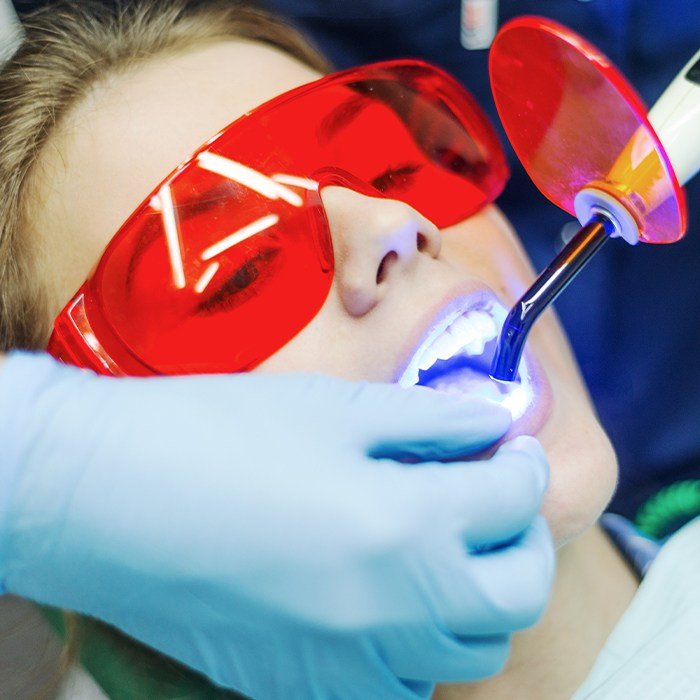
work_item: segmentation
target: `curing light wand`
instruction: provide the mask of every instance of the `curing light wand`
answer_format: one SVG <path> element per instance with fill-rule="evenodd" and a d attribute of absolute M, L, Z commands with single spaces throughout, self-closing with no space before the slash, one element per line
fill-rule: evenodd
<path fill-rule="evenodd" d="M 658 167 L 646 170 L 638 165 L 652 160 L 647 147 L 650 140 L 645 129 L 640 128 L 617 159 L 606 181 L 593 181 L 579 191 L 574 200 L 576 214 L 583 227 L 540 275 L 510 311 L 503 326 L 492 363 L 491 378 L 508 383 L 517 379 L 519 364 L 528 334 L 538 317 L 557 297 L 610 237 L 619 237 L 634 245 L 641 239 L 661 243 L 676 240 L 653 239 L 641 231 L 645 216 L 638 210 L 632 213 L 635 192 L 647 201 L 647 214 L 663 202 L 654 200 L 654 189 L 658 182 Z M 648 123 L 652 127 L 680 186 L 689 181 L 700 169 L 700 51 L 698 51 L 675 78 L 647 115 Z M 610 183 L 625 183 L 618 192 Z"/>
<path fill-rule="evenodd" d="M 500 335 L 491 370 L 491 377 L 501 381 L 511 381 L 515 380 L 525 341 L 532 326 L 541 313 L 551 304 L 605 242 L 614 231 L 614 225 L 610 219 L 603 214 L 596 214 L 571 240 L 539 276 L 535 282 L 518 301 L 508 314 Z"/>

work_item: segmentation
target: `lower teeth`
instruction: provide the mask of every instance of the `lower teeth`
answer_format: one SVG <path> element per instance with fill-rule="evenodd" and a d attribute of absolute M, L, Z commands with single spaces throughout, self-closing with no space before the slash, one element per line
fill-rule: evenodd
<path fill-rule="evenodd" d="M 425 383 L 425 385 L 437 391 L 454 395 L 465 395 L 476 396 L 493 400 L 499 400 L 502 396 L 500 389 L 488 376 L 468 368 L 463 368 Z"/>
<path fill-rule="evenodd" d="M 529 380 L 519 377 L 515 382 L 503 383 L 494 381 L 488 375 L 469 368 L 462 368 L 426 382 L 423 385 L 443 393 L 459 396 L 467 396 L 483 398 L 493 401 L 507 408 L 510 412 L 514 421 L 520 418 L 527 410 L 533 399 L 533 395 Z"/>

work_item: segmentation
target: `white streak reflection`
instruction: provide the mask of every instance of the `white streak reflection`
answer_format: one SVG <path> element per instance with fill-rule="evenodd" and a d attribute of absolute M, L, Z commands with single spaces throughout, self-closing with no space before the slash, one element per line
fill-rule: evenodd
<path fill-rule="evenodd" d="M 278 173 L 271 176 L 271 179 L 279 183 L 287 185 L 294 186 L 307 190 L 314 191 L 318 190 L 319 184 L 318 182 L 312 179 L 291 175 L 284 173 Z"/>
<path fill-rule="evenodd" d="M 168 253 L 173 274 L 173 281 L 176 287 L 180 289 L 184 289 L 186 284 L 184 270 L 181 238 L 174 209 L 171 191 L 169 185 L 164 185 L 159 192 L 159 198 L 161 206 L 161 213 L 167 244 Z"/>
<path fill-rule="evenodd" d="M 237 162 L 210 152 L 202 152 L 197 157 L 199 167 L 222 176 L 247 187 L 272 200 L 281 199 L 296 207 L 302 207 L 303 201 L 299 195 L 288 188 L 254 169 Z"/>
<path fill-rule="evenodd" d="M 195 292 L 199 294 L 203 293 L 210 283 L 216 273 L 220 267 L 220 263 L 214 262 L 208 266 L 201 278 L 197 282 L 194 287 Z"/>
<path fill-rule="evenodd" d="M 226 237 L 203 251 L 201 256 L 202 260 L 208 260 L 228 249 L 238 244 L 244 240 L 273 226 L 279 221 L 279 216 L 271 214 L 257 220 Z"/>

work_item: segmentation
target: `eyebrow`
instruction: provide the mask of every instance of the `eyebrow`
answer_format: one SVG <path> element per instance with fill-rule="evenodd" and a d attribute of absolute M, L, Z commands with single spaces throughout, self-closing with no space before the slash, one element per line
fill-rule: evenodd
<path fill-rule="evenodd" d="M 369 102 L 364 95 L 358 94 L 350 97 L 336 107 L 327 115 L 322 120 L 317 133 L 318 133 L 319 142 L 324 146 L 334 136 L 340 131 L 344 129 L 367 107 Z"/>

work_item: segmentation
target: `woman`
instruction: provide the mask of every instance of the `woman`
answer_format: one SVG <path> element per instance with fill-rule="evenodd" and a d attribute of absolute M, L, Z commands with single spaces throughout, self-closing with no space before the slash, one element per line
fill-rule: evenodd
<path fill-rule="evenodd" d="M 199 9 L 177 2 L 125 15 L 117 26 L 111 13 L 96 9 L 45 18 L 44 40 L 56 42 L 36 55 L 36 76 L 0 118 L 16 151 L 3 157 L 14 160 L 16 210 L 4 198 L 2 257 L 20 261 L 15 275 L 4 282 L 4 334 L 16 346 L 44 347 L 52 320 L 81 284 L 122 222 L 164 176 L 228 123 L 279 94 L 320 78 L 324 63 L 295 36 L 273 24 L 224 24 L 234 13 L 226 3 L 198 3 Z M 486 206 L 472 216 L 441 230 L 409 204 L 341 179 L 324 183 L 318 196 L 328 222 L 335 261 L 333 283 L 320 309 L 296 335 L 254 367 L 259 372 L 318 371 L 353 380 L 412 381 L 416 366 L 456 352 L 444 344 L 456 311 L 478 330 L 471 340 L 482 345 L 493 337 L 499 315 L 529 283 L 533 273 L 514 233 L 495 206 Z M 481 685 L 438 689 L 438 695 L 468 697 L 498 693 L 543 698 L 568 696 L 584 679 L 603 643 L 636 591 L 637 580 L 595 523 L 613 491 L 617 474 L 614 453 L 597 421 L 561 329 L 552 313 L 543 318 L 531 336 L 534 397 L 515 424 L 518 430 L 538 435 L 553 465 L 544 511 L 560 550 L 558 575 L 552 607 L 541 624 L 515 641 L 513 659 L 505 674 Z M 424 379 L 438 389 L 448 382 L 445 374 Z M 64 28 L 74 35 L 67 45 Z"/>

